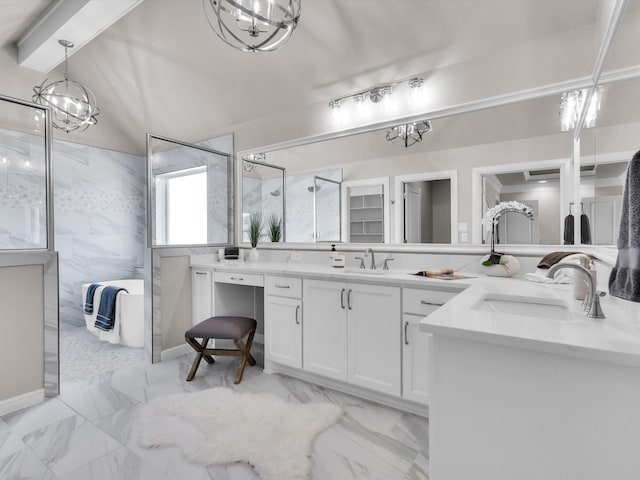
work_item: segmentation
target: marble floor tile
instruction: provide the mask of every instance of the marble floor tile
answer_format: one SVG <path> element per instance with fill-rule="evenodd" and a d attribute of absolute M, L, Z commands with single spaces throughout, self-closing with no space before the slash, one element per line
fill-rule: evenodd
<path fill-rule="evenodd" d="M 157 469 L 135 454 L 129 449 L 122 447 L 106 455 L 91 463 L 60 477 L 60 480 L 165 480 L 169 479 Z"/>
<path fill-rule="evenodd" d="M 23 439 L 24 443 L 58 476 L 62 476 L 94 461 L 121 446 L 118 442 L 83 417 L 76 415 L 27 434 Z"/>
<path fill-rule="evenodd" d="M 26 448 L 7 457 L 0 460 L 0 478 L 8 480 L 57 480 L 56 476 L 39 458 Z"/>
<path fill-rule="evenodd" d="M 41 404 L 6 415 L 1 419 L 16 433 L 23 436 L 35 430 L 40 429 L 45 426 L 58 422 L 66 418 L 76 415 L 76 412 L 58 398 L 55 398 L 46 400 Z"/>
<path fill-rule="evenodd" d="M 163 363 L 129 365 L 76 382 L 63 384 L 61 397 L 0 418 L 0 479 L 87 480 L 186 480 L 261 480 L 259 474 L 246 463 L 221 466 L 206 466 L 190 463 L 176 447 L 148 449 L 139 446 L 137 423 L 141 405 L 158 396 L 225 386 L 240 392 L 268 392 L 294 403 L 330 402 L 342 406 L 346 413 L 340 422 L 317 437 L 312 454 L 312 474 L 309 480 L 428 480 L 428 420 L 343 393 L 279 374 L 266 375 L 260 367 L 246 367 L 243 382 L 234 386 L 233 381 L 238 364 L 237 358 L 219 357 L 214 365 L 203 364 L 192 382 L 185 381 L 194 355 L 188 354 Z"/>
<path fill-rule="evenodd" d="M 100 381 L 84 386 L 76 386 L 75 388 L 63 389 L 60 395 L 59 399 L 87 419 L 94 421 L 106 416 L 111 415 L 119 410 L 133 405 L 137 403 L 136 401 L 124 394 L 112 388 L 109 384 L 104 381 Z"/>

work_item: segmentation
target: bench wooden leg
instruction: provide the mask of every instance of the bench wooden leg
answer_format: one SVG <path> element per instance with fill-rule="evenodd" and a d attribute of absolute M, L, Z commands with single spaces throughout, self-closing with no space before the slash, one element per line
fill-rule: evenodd
<path fill-rule="evenodd" d="M 194 338 L 186 337 L 184 338 L 192 347 L 197 353 L 189 373 L 187 377 L 186 381 L 190 381 L 194 378 L 200 363 L 203 357 L 207 363 L 212 364 L 216 361 L 214 359 L 212 356 L 204 354 L 204 351 L 208 343 L 209 338 L 203 338 L 202 343 L 197 342 Z"/>
<path fill-rule="evenodd" d="M 242 339 L 234 340 L 235 345 L 241 353 L 241 360 L 240 365 L 238 368 L 234 382 L 234 384 L 238 384 L 242 379 L 245 367 L 248 361 L 252 366 L 256 364 L 255 358 L 251 355 L 250 350 L 253 340 L 255 333 L 255 328 L 249 334 L 246 345 L 242 341 Z"/>

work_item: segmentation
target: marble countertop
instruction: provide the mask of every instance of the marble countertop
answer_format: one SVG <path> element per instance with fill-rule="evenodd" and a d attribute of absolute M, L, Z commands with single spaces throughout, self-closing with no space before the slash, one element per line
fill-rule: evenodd
<path fill-rule="evenodd" d="M 247 262 L 232 262 L 226 263 L 192 260 L 191 268 L 206 268 L 222 272 L 242 272 L 260 274 L 297 276 L 301 275 L 310 278 L 344 281 L 356 281 L 368 283 L 382 284 L 450 291 L 461 291 L 468 287 L 477 279 L 477 275 L 469 275 L 468 278 L 455 280 L 442 280 L 413 275 L 414 271 L 403 269 L 392 269 L 387 271 L 380 269 L 374 270 L 349 267 L 345 268 L 336 268 L 314 264 L 297 263 L 291 262 L 286 263 L 264 262 L 251 263 Z"/>
<path fill-rule="evenodd" d="M 600 299 L 606 319 L 589 319 L 581 307 L 581 301 L 574 299 L 572 284 L 540 284 L 519 278 L 479 277 L 475 283 L 420 322 L 420 330 L 436 334 L 511 347 L 533 350 L 640 367 L 640 304 L 608 296 Z M 515 312 L 496 311 L 484 302 L 487 299 L 504 299 L 523 302 L 522 308 Z M 536 302 L 555 305 L 550 309 L 562 314 L 565 318 L 554 318 L 551 311 L 537 310 Z"/>
<path fill-rule="evenodd" d="M 256 263 L 232 262 L 224 263 L 193 258 L 191 266 L 195 268 L 208 268 L 215 271 L 297 276 L 338 281 L 351 281 L 461 292 L 420 322 L 420 330 L 436 334 L 512 347 L 572 356 L 633 366 L 640 366 L 640 304 L 608 296 L 600 300 L 606 319 L 589 319 L 581 307 L 581 301 L 573 299 L 573 286 L 569 284 L 543 284 L 528 281 L 518 277 L 508 278 L 491 277 L 480 274 L 471 274 L 465 279 L 447 281 L 411 275 L 412 271 L 399 269 L 373 271 L 354 268 L 337 269 L 327 266 L 291 262 L 285 263 L 260 262 Z M 496 311 L 482 301 L 494 298 L 523 303 L 522 308 L 518 305 L 515 311 Z M 539 315 L 533 303 L 551 304 L 554 312 L 563 314 L 563 319 L 553 318 L 544 311 Z"/>

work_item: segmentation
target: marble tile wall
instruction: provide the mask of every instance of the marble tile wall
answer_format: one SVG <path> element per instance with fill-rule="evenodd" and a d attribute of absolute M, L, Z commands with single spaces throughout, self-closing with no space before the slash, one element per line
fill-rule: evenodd
<path fill-rule="evenodd" d="M 81 285 L 88 282 L 141 277 L 135 268 L 143 265 L 146 229 L 145 204 L 145 157 L 56 140 L 53 147 L 54 211 L 55 245 L 60 257 L 60 317 L 62 322 L 78 326 L 85 325 L 81 308 Z"/>

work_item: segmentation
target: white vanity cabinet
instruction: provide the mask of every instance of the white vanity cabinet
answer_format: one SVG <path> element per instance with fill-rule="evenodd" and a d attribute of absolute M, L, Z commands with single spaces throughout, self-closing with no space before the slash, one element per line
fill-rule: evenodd
<path fill-rule="evenodd" d="M 194 325 L 212 316 L 214 311 L 213 308 L 213 271 L 210 269 L 202 269 L 192 268 L 192 324 Z"/>
<path fill-rule="evenodd" d="M 316 280 L 305 280 L 303 288 L 304 307 L 303 348 L 303 369 L 315 373 L 388 394 L 399 396 L 401 392 L 400 308 L 400 288 L 396 287 Z"/>
<path fill-rule="evenodd" d="M 265 337 L 265 359 L 296 368 L 302 368 L 302 334 L 303 326 L 302 321 L 303 317 L 302 306 L 302 279 L 277 276 L 266 276 L 264 283 L 265 292 L 264 303 Z"/>
<path fill-rule="evenodd" d="M 432 334 L 420 331 L 418 325 L 420 321 L 457 294 L 458 292 L 427 290 L 419 289 L 403 288 L 403 309 L 402 374 L 402 394 L 403 398 L 427 405 L 429 398 L 429 366 L 432 347 Z"/>

